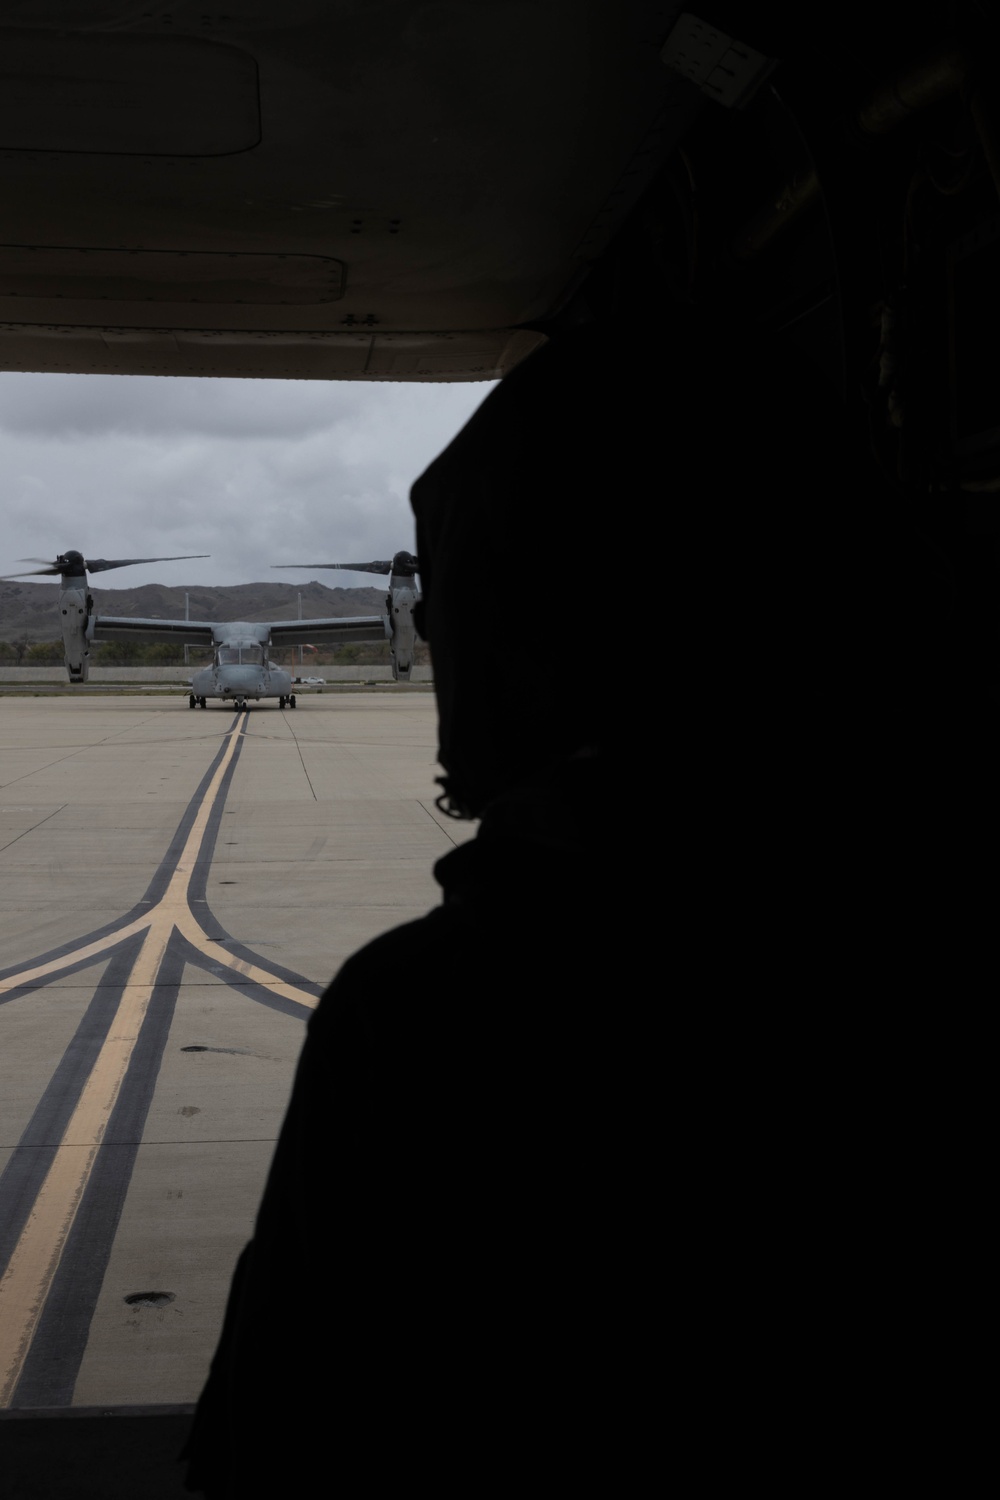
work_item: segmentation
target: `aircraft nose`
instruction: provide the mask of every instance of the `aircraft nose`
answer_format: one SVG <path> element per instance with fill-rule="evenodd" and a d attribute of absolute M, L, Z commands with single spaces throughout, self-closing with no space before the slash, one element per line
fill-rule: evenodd
<path fill-rule="evenodd" d="M 224 667 L 222 681 L 223 690 L 227 692 L 246 692 L 259 690 L 260 682 L 260 674 L 258 669 L 251 666 L 236 665 Z"/>

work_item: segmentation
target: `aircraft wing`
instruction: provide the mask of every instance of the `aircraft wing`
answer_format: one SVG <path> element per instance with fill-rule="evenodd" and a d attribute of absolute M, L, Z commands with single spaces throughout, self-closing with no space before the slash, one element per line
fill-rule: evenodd
<path fill-rule="evenodd" d="M 274 622 L 270 624 L 270 641 L 273 646 L 315 644 L 321 641 L 328 644 L 341 644 L 357 642 L 379 642 L 388 639 L 387 617 L 383 615 L 363 617 L 338 617 L 318 619 Z"/>
<path fill-rule="evenodd" d="M 134 641 L 138 643 L 172 642 L 181 645 L 212 646 L 214 641 L 213 631 L 219 628 L 209 623 L 200 621 L 94 615 L 90 637 L 96 641 Z"/>

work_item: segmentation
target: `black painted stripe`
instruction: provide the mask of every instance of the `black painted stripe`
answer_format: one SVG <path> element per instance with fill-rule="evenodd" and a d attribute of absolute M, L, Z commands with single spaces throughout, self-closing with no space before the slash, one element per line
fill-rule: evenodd
<path fill-rule="evenodd" d="M 139 934 L 94 962 L 109 962 L 105 981 L 97 989 L 0 1177 L 0 1269 L 6 1268 L 99 1053 L 105 1041 L 145 935 Z"/>
<path fill-rule="evenodd" d="M 207 822 L 206 830 L 188 887 L 188 900 L 192 916 L 209 939 L 223 939 L 230 954 L 257 967 L 283 982 L 292 984 L 317 997 L 323 992 L 325 985 L 307 979 L 302 975 L 259 954 L 234 939 L 208 908 L 207 887 L 226 801 L 246 731 L 248 718 L 245 714 L 241 734 L 241 743 L 233 757 Z M 201 958 L 191 958 L 201 967 L 239 985 L 241 989 L 258 991 L 251 997 L 257 999 L 267 996 L 263 1003 L 271 1004 L 276 998 L 261 987 L 247 984 L 242 978 L 229 980 L 223 969 L 213 969 Z"/>
<path fill-rule="evenodd" d="M 62 980 L 91 967 L 105 964 L 111 956 L 118 953 L 126 945 L 134 941 L 141 942 L 145 934 L 146 929 L 139 933 L 122 939 L 120 943 L 83 958 L 76 962 L 59 968 L 55 973 L 39 978 L 32 979 L 0 996 L 0 1005 L 45 987 L 57 980 Z M 22 967 L 33 968 L 44 960 L 37 959 Z M 94 940 L 92 935 L 80 940 L 82 945 Z"/>
<path fill-rule="evenodd" d="M 312 1012 L 312 1008 L 304 1003 L 274 994 L 264 986 L 222 963 L 213 964 L 211 958 L 198 949 L 179 933 L 175 932 L 175 939 L 183 948 L 186 962 L 222 981 L 242 995 L 282 1014 L 300 1019 L 307 1018 Z M 321 995 L 325 986 L 293 976 L 291 982 L 307 993 Z M 245 950 L 254 964 L 260 966 L 260 960 L 257 955 Z"/>
<path fill-rule="evenodd" d="M 185 961 L 182 942 L 175 932 L 163 957 L 156 984 L 123 1083 L 42 1312 L 11 1403 L 12 1407 L 57 1407 L 70 1405 L 150 1107 L 173 1017 Z"/>
<path fill-rule="evenodd" d="M 218 751 L 204 775 L 176 829 L 164 858 L 146 890 L 139 907 L 156 904 L 162 898 L 175 871 L 193 824 L 200 810 L 211 781 L 228 749 L 228 743 L 233 733 L 237 733 L 237 745 L 230 765 L 215 798 L 215 807 L 225 801 L 231 781 L 233 767 L 239 759 L 247 724 L 239 724 L 239 714 L 225 735 Z"/>
<path fill-rule="evenodd" d="M 238 722 L 239 715 L 231 730 L 227 732 L 176 828 L 166 852 L 141 899 L 125 914 L 83 935 L 72 939 L 28 961 L 24 961 L 0 970 L 0 980 L 13 977 L 23 970 L 30 969 L 62 957 L 81 947 L 114 933 L 143 915 L 161 899 L 177 866 L 181 854 L 209 786 L 227 749 L 229 736 Z M 223 801 L 228 790 L 228 776 L 221 791 Z M 246 726 L 245 722 L 238 730 L 242 741 Z M 238 760 L 239 745 L 233 759 Z"/>
<path fill-rule="evenodd" d="M 207 882 L 221 825 L 221 821 L 237 764 L 246 740 L 246 714 L 243 720 L 236 749 L 219 788 L 219 792 L 209 813 L 203 838 L 187 888 L 190 904 L 207 901 Z"/>
<path fill-rule="evenodd" d="M 203 840 L 188 887 L 189 909 L 208 939 L 219 938 L 226 942 L 228 951 L 234 956 L 257 967 L 282 982 L 291 984 L 318 998 L 326 987 L 236 942 L 207 907 L 207 884 L 226 802 L 246 735 L 248 716 L 245 712 L 233 726 L 239 740 L 210 810 Z M 142 901 L 118 919 L 31 960 L 0 971 L 0 979 L 13 977 L 20 971 L 31 970 L 111 934 L 145 914 L 161 898 L 175 869 L 210 783 L 227 748 L 224 742 L 202 779 L 171 840 L 170 846 Z M 241 988 L 249 997 L 287 1013 L 285 1005 L 259 985 L 226 974 L 224 964 L 217 968 L 191 948 L 191 962 Z M 53 981 L 105 961 L 107 953 L 100 953 L 59 969 L 58 974 L 34 979 L 0 997 L 0 1004 L 46 986 Z"/>
<path fill-rule="evenodd" d="M 279 981 L 291 984 L 309 994 L 320 997 L 327 984 L 310 980 L 298 973 L 262 956 L 234 939 L 209 912 L 208 926 L 196 912 L 192 913 L 208 937 L 223 939 L 226 953 L 233 957 L 249 963 Z M 253 986 L 254 982 L 232 970 L 230 979 L 221 967 L 211 971 L 241 989 Z M 199 961 L 201 967 L 208 969 L 211 963 L 202 955 Z"/>
<path fill-rule="evenodd" d="M 223 963 L 216 964 L 174 929 L 156 977 L 154 991 L 117 1100 L 49 1292 L 12 1400 L 13 1408 L 60 1408 L 70 1405 L 160 1069 L 185 963 L 203 969 L 252 1000 L 298 1020 L 311 1008 L 275 994 Z M 146 935 L 145 929 L 113 947 L 18 988 L 5 998 L 15 998 L 89 967 L 105 964 L 109 967 L 0 1179 L 0 1265 L 6 1265 L 19 1239 L 59 1143 L 99 1053 Z M 65 956 L 126 926 L 162 898 L 227 746 L 223 743 L 193 796 L 143 900 L 122 917 L 30 961 L 0 972 L 1 979 Z M 233 725 L 240 738 L 213 803 L 188 892 L 199 891 L 205 912 L 191 911 L 207 936 L 230 937 L 207 909 L 207 881 L 225 804 L 246 733 L 245 713 Z M 318 996 L 324 987 L 229 940 L 226 950 L 279 979 Z"/>
<path fill-rule="evenodd" d="M 148 913 L 150 903 L 139 903 L 124 915 L 100 927 L 70 940 L 29 960 L 23 960 L 5 969 L 0 970 L 0 981 L 12 978 L 21 972 L 33 969 L 49 962 L 63 957 L 77 949 L 110 935 Z M 103 961 L 107 954 L 103 953 L 81 961 L 77 968 L 85 967 L 91 963 Z M 27 982 L 24 989 L 33 989 L 48 983 L 48 978 Z M 59 969 L 57 978 L 76 970 L 68 967 Z"/>

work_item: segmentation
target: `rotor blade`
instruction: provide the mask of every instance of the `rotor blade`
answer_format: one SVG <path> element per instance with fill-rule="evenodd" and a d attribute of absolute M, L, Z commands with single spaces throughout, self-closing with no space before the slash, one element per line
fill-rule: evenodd
<path fill-rule="evenodd" d="M 55 567 L 50 566 L 12 575 L 0 575 L 0 580 L 7 581 L 5 580 L 40 576 L 59 576 L 62 571 L 61 567 Z"/>
<path fill-rule="evenodd" d="M 273 567 L 306 568 L 364 572 L 380 574 L 389 574 L 392 570 L 392 560 L 361 563 L 333 563 L 321 564 L 317 563 L 301 565 L 286 564 L 282 565 L 272 565 Z"/>
<path fill-rule="evenodd" d="M 100 559 L 89 560 L 85 562 L 86 569 L 90 572 L 99 572 L 131 565 L 161 561 L 178 560 L 188 560 L 192 558 L 203 558 L 211 555 L 205 554 L 192 554 L 173 557 L 156 557 L 150 558 L 110 560 Z"/>
<path fill-rule="evenodd" d="M 141 563 L 206 557 L 210 554 L 195 554 L 176 557 L 168 557 L 112 560 L 98 559 L 84 562 L 83 565 L 88 572 L 99 572 Z M 64 557 L 49 565 L 17 574 L 7 575 L 0 575 L 1 581 L 38 576 L 60 576 L 68 570 L 68 560 Z M 43 559 L 23 559 L 23 561 L 43 562 Z"/>

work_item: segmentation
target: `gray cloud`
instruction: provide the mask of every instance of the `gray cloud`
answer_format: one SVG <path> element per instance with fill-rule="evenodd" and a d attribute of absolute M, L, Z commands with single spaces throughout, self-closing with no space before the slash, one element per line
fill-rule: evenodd
<path fill-rule="evenodd" d="M 262 440 L 320 430 L 336 422 L 351 422 L 365 407 L 365 388 L 357 384 L 338 383 L 102 376 L 1 374 L 0 379 L 0 431 L 51 435 L 58 442 L 73 442 L 87 436 L 135 434 L 142 436 L 198 432 L 217 437 L 247 437 Z"/>
<path fill-rule="evenodd" d="M 208 552 L 209 560 L 155 565 L 108 577 L 106 583 L 239 583 L 265 578 L 309 579 L 310 573 L 272 574 L 268 565 L 382 557 L 414 544 L 408 487 L 488 394 L 489 384 L 397 385 L 4 374 L 0 374 L 0 465 L 5 523 L 0 573 L 17 572 L 20 557 L 51 557 L 70 546 L 103 557 Z M 360 575 L 316 574 L 329 584 L 371 582 Z"/>

